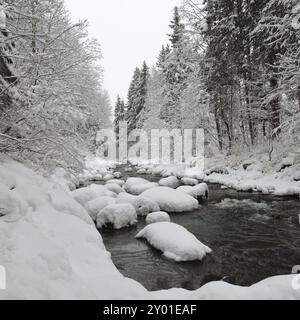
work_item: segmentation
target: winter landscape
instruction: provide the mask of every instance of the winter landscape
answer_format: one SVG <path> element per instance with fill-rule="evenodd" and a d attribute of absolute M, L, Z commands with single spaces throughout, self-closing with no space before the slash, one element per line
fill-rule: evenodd
<path fill-rule="evenodd" d="M 300 2 L 296 0 L 167 0 L 163 6 L 159 0 L 131 2 L 116 0 L 88 0 L 81 14 L 82 0 L 1 0 L 0 5 L 0 91 L 0 300 L 300 300 Z M 132 39 L 141 46 L 140 51 L 129 43 L 135 34 L 128 32 L 130 24 L 137 31 L 141 22 L 140 31 L 148 30 L 141 39 Z M 95 35 L 94 22 L 111 21 L 106 27 L 97 31 L 109 36 L 110 43 Z M 141 55 L 150 50 L 155 50 L 151 62 Z M 164 40 L 156 50 L 157 31 Z M 87 11 L 94 17 L 90 23 L 84 18 Z M 129 10 L 132 16 L 115 22 Z M 131 68 L 129 60 L 136 64 L 129 75 L 124 71 Z M 116 66 L 110 70 L 105 61 L 112 61 Z M 111 73 L 115 86 L 107 83 Z M 157 13 L 155 26 L 155 18 L 150 15 L 151 10 Z"/>

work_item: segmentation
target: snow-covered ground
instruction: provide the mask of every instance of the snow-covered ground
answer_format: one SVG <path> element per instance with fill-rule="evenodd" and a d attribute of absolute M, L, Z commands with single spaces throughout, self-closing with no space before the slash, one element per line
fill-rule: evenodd
<path fill-rule="evenodd" d="M 104 247 L 102 239 L 87 211 L 71 192 L 78 183 L 74 177 L 60 171 L 49 178 L 44 177 L 21 164 L 8 159 L 2 159 L 0 165 L 0 264 L 6 268 L 7 274 L 7 290 L 0 290 L 0 299 L 161 299 L 291 299 L 300 299 L 300 290 L 296 290 L 294 284 L 296 278 L 292 275 L 271 278 L 249 288 L 244 288 L 233 286 L 223 282 L 210 283 L 194 292 L 176 289 L 158 292 L 149 292 L 138 283 L 121 275 L 112 262 L 109 254 Z M 81 176 L 81 180 L 92 179 L 99 174 L 104 177 L 109 174 L 115 177 L 113 170 L 114 165 L 104 163 L 97 159 L 89 162 L 87 171 Z M 88 190 L 80 199 L 84 204 L 97 198 L 104 189 L 95 187 Z M 102 196 L 108 197 L 107 193 L 103 191 Z"/>
<path fill-rule="evenodd" d="M 205 171 L 199 169 L 188 165 L 154 165 L 136 162 L 135 164 L 153 174 L 163 177 L 175 176 L 180 179 L 183 184 L 191 186 L 195 185 L 199 182 L 216 183 L 240 191 L 249 191 L 260 192 L 264 194 L 270 194 L 278 196 L 300 196 L 300 160 L 298 154 L 285 153 L 286 155 L 279 153 L 274 155 L 272 161 L 269 161 L 267 153 L 259 153 L 254 155 L 248 154 L 237 156 L 225 156 L 219 155 L 212 158 L 205 159 Z"/>

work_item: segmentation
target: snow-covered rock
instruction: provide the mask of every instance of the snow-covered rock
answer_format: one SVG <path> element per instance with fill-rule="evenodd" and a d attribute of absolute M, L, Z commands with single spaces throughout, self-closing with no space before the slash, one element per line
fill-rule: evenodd
<path fill-rule="evenodd" d="M 103 186 L 97 185 L 90 185 L 90 186 L 79 189 L 72 192 L 72 194 L 73 198 L 83 206 L 88 202 L 97 198 L 101 196 L 105 196 L 116 197 L 116 194 L 108 190 Z"/>
<path fill-rule="evenodd" d="M 127 168 L 125 168 L 125 172 L 129 173 L 133 172 L 133 168 L 129 167 Z"/>
<path fill-rule="evenodd" d="M 17 220 L 23 216 L 29 211 L 29 207 L 27 203 L 23 200 L 15 190 L 11 190 L 6 186 L 0 183 L 0 217 L 5 215 L 5 221 L 12 221 Z"/>
<path fill-rule="evenodd" d="M 184 185 L 191 186 L 195 186 L 200 183 L 199 182 L 197 179 L 187 177 L 183 177 L 181 180 L 181 183 Z"/>
<path fill-rule="evenodd" d="M 133 185 L 129 188 L 128 187 L 128 192 L 134 195 L 140 195 L 147 190 L 152 189 L 158 186 L 158 185 L 159 184 L 155 183 L 147 182 L 149 183 Z"/>
<path fill-rule="evenodd" d="M 122 178 L 122 173 L 120 172 L 114 172 L 113 174 L 116 179 L 118 179 Z"/>
<path fill-rule="evenodd" d="M 144 197 L 131 195 L 132 194 L 122 193 L 120 194 L 119 194 L 116 200 L 116 203 L 127 203 L 132 204 L 135 208 L 138 215 L 139 216 L 145 216 L 150 213 L 159 211 L 160 209 L 159 205 L 154 201 L 150 199 Z"/>
<path fill-rule="evenodd" d="M 175 189 L 179 186 L 179 180 L 174 176 L 169 176 L 171 177 L 164 178 L 159 181 L 159 185 L 165 187 L 169 187 Z"/>
<path fill-rule="evenodd" d="M 148 190 L 141 194 L 142 197 L 148 198 L 153 200 L 158 203 L 161 210 L 171 213 L 179 213 L 193 211 L 199 207 L 198 201 L 196 199 L 189 195 L 174 189 L 166 187 L 157 187 L 152 189 Z"/>
<path fill-rule="evenodd" d="M 103 210 L 106 206 L 115 204 L 116 203 L 116 199 L 111 197 L 103 196 L 90 201 L 85 204 L 85 207 L 93 221 L 96 221 L 97 219 L 97 215 L 101 212 L 99 211 Z"/>
<path fill-rule="evenodd" d="M 103 181 L 106 181 L 104 182 L 111 180 L 115 178 L 116 177 L 112 174 L 107 174 L 103 177 Z"/>
<path fill-rule="evenodd" d="M 116 194 L 122 193 L 125 192 L 118 184 L 112 183 L 108 183 L 110 184 L 106 184 L 105 187 L 107 190 L 112 192 Z"/>
<path fill-rule="evenodd" d="M 140 178 L 129 178 L 126 182 L 124 189 L 128 192 L 134 195 L 139 195 L 143 193 L 145 191 L 153 188 L 158 186 L 158 184 L 156 183 L 149 182 L 148 180 Z"/>
<path fill-rule="evenodd" d="M 102 210 L 100 212 L 97 216 L 97 226 L 98 228 L 102 228 L 105 226 L 112 225 L 114 229 L 120 229 L 122 228 L 131 226 L 136 224 L 137 222 L 137 214 L 135 209 L 133 205 L 129 204 L 114 204 L 116 205 L 111 205 L 107 206 Z"/>
<path fill-rule="evenodd" d="M 138 170 L 137 169 L 137 174 L 142 175 L 143 175 L 147 174 L 147 170 L 142 168 Z"/>
<path fill-rule="evenodd" d="M 109 183 L 117 184 L 121 187 L 123 187 L 125 185 L 125 181 L 120 179 L 112 179 L 114 180 L 110 180 L 105 183 L 107 184 L 111 184 Z"/>
<path fill-rule="evenodd" d="M 171 220 L 169 214 L 165 212 L 154 212 L 147 215 L 146 220 L 147 225 L 160 222 L 171 222 Z"/>
<path fill-rule="evenodd" d="M 172 259 L 178 262 L 181 261 L 185 261 L 202 260 L 207 254 L 213 251 L 208 247 L 199 241 L 196 237 L 183 227 L 179 225 L 173 223 L 167 222 L 160 222 L 158 223 L 151 224 L 138 233 L 137 238 L 144 238 L 155 248 L 163 252 L 164 256 L 170 259 Z"/>

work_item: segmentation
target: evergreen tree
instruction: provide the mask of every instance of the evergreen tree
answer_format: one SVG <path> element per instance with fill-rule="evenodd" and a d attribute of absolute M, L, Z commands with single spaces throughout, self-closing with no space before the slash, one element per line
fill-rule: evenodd
<path fill-rule="evenodd" d="M 117 98 L 117 100 L 115 106 L 114 115 L 115 121 L 114 119 L 114 124 L 115 132 L 118 132 L 119 130 L 119 126 L 120 122 L 124 120 L 125 116 L 125 105 L 124 100 L 121 99 L 119 95 Z"/>

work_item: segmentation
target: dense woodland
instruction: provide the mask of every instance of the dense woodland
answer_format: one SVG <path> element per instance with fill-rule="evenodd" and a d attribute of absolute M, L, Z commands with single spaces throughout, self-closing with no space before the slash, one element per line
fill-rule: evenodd
<path fill-rule="evenodd" d="M 0 83 L 1 87 L 0 100 L 0 152 L 44 166 L 62 165 L 68 168 L 76 168 L 80 166 L 84 155 L 93 150 L 96 132 L 105 126 L 110 126 L 110 107 L 107 93 L 102 88 L 102 72 L 99 62 L 101 55 L 100 47 L 96 40 L 90 38 L 87 31 L 87 23 L 84 21 L 74 24 L 71 21 L 62 0 L 4 0 L 0 6 L 1 29 L 1 36 Z"/>
<path fill-rule="evenodd" d="M 253 150 L 259 146 L 264 146 L 271 156 L 274 144 L 280 142 L 291 146 L 299 144 L 300 102 L 300 4 L 298 0 L 185 0 L 181 8 L 175 8 L 170 27 L 169 43 L 163 46 L 158 56 L 157 65 L 149 70 L 146 64 L 135 70 L 126 101 L 119 97 L 115 109 L 115 127 L 117 131 L 119 120 L 128 120 L 130 130 L 137 128 L 149 129 L 156 128 L 205 128 L 206 138 L 218 153 L 222 151 L 226 154 L 239 153 L 242 149 Z"/>

